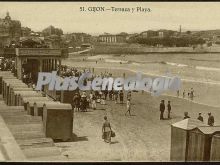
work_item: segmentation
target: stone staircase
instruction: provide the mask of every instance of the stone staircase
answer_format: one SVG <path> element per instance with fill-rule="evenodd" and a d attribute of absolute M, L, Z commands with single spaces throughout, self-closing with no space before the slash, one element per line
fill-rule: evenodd
<path fill-rule="evenodd" d="M 33 116 L 27 115 L 27 111 L 25 111 L 23 106 L 7 106 L 4 102 L 2 96 L 0 96 L 0 114 L 4 120 L 7 126 L 11 132 L 15 139 L 17 143 L 20 147 L 26 157 L 28 161 L 67 161 L 67 158 L 65 156 L 61 155 L 61 152 L 59 148 L 55 146 L 53 141 L 51 138 L 47 138 L 44 133 L 43 129 L 43 125 L 42 118 L 39 116 Z"/>

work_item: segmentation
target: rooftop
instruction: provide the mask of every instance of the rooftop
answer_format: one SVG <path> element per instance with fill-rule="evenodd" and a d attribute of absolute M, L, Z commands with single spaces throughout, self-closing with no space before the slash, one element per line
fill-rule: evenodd
<path fill-rule="evenodd" d="M 186 130 L 191 130 L 201 126 L 209 126 L 207 125 L 202 122 L 198 120 L 187 118 L 189 119 L 185 119 L 176 123 L 172 124 L 173 128 L 174 127 L 180 128 Z"/>

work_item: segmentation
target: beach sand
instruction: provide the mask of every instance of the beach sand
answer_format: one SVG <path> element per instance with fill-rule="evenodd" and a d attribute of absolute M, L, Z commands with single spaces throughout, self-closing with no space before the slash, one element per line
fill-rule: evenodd
<path fill-rule="evenodd" d="M 219 85 L 211 83 L 195 81 L 183 81 L 182 89 L 187 89 L 194 88 L 196 97 L 194 101 L 177 97 L 175 92 L 166 93 L 163 95 L 155 97 L 148 93 L 136 92 L 132 92 L 132 105 L 131 110 L 132 116 L 125 116 L 126 108 L 126 104 L 115 104 L 114 101 L 106 101 L 107 105 L 102 105 L 98 104 L 97 110 L 89 110 L 89 112 L 75 112 L 73 131 L 77 137 L 74 142 L 60 143 L 55 144 L 60 147 L 64 155 L 68 155 L 70 161 L 120 161 L 170 161 L 171 124 L 183 120 L 183 114 L 187 111 L 190 117 L 194 119 L 198 118 L 198 113 L 201 112 L 204 119 L 204 123 L 207 123 L 208 116 L 207 112 L 211 112 L 215 118 L 215 125 L 220 125 L 219 91 Z M 65 60 L 62 64 L 83 68 L 95 68 L 96 74 L 107 71 L 113 73 L 114 77 L 122 76 L 124 72 L 126 76 L 134 75 L 133 68 L 140 72 L 140 68 L 134 66 L 125 68 L 129 64 L 121 64 L 112 62 L 108 63 L 103 60 L 95 64 L 95 61 L 86 61 L 82 67 L 81 57 L 74 59 Z M 110 145 L 103 142 L 101 138 L 101 130 L 103 118 L 106 114 L 111 124 L 113 129 L 116 133 L 116 137 L 112 139 L 113 143 Z M 171 120 L 159 120 L 159 105 L 161 99 L 165 99 L 165 105 L 169 99 L 172 105 Z M 167 119 L 167 109 L 165 112 L 165 116 Z M 162 72 L 164 68 L 157 69 Z M 146 72 L 150 72 L 152 70 L 145 70 Z"/>
<path fill-rule="evenodd" d="M 115 104 L 114 101 L 106 101 L 107 105 L 97 105 L 97 110 L 89 110 L 89 112 L 75 112 L 73 132 L 78 136 L 77 140 L 73 142 L 59 143 L 55 144 L 60 147 L 64 155 L 68 155 L 69 161 L 138 161 L 170 161 L 171 124 L 182 120 L 184 111 L 188 111 L 190 117 L 194 119 L 198 118 L 198 113 L 201 112 L 204 118 L 204 123 L 207 123 L 208 116 L 206 112 L 211 112 L 214 116 L 216 121 L 215 125 L 220 125 L 220 113 L 219 108 L 217 108 L 201 105 L 190 101 L 175 97 L 167 96 L 152 97 L 149 93 L 133 92 L 132 95 L 132 106 L 131 110 L 132 116 L 125 116 L 126 108 L 126 104 Z M 113 144 L 110 145 L 104 142 L 101 138 L 101 131 L 103 120 L 103 117 L 106 115 L 111 123 L 113 129 L 116 133 L 116 137 L 112 139 Z M 159 104 L 161 99 L 164 99 L 166 104 L 170 99 L 172 107 L 171 120 L 159 120 Z M 167 119 L 167 110 L 164 115 Z"/>

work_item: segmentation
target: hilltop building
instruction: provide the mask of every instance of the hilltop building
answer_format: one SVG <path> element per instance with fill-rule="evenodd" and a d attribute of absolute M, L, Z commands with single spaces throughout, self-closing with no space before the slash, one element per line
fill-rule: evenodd
<path fill-rule="evenodd" d="M 65 34 L 62 36 L 63 44 L 64 42 L 67 47 L 72 47 L 81 46 L 83 44 L 88 44 L 92 42 L 93 42 L 93 37 L 91 35 L 84 33 L 73 33 L 69 34 Z"/>
<path fill-rule="evenodd" d="M 145 38 L 158 38 L 171 37 L 178 36 L 178 32 L 177 31 L 167 30 L 165 29 L 161 29 L 156 31 L 151 30 L 145 31 L 141 33 L 140 32 L 140 37 Z"/>
<path fill-rule="evenodd" d="M 99 35 L 98 40 L 98 42 L 111 43 L 125 43 L 127 39 L 128 35 L 128 34 L 123 32 L 123 33 L 118 34 L 114 35 L 115 34 L 110 34 L 106 33 L 102 35 Z"/>
<path fill-rule="evenodd" d="M 42 31 L 42 35 L 45 36 L 58 35 L 59 36 L 63 35 L 63 33 L 62 29 L 56 28 L 55 27 L 51 25 L 52 26 L 50 26 L 46 28 Z"/>
<path fill-rule="evenodd" d="M 7 12 L 6 15 L 7 16 L 3 19 L 0 18 L 0 47 L 5 47 L 9 46 L 12 42 L 18 42 L 20 37 L 21 37 L 21 25 L 20 21 L 14 20 L 12 20 L 9 14 L 9 12 Z"/>

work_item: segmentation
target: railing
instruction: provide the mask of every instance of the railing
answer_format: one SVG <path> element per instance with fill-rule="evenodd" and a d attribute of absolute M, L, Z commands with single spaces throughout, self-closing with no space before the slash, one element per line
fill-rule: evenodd
<path fill-rule="evenodd" d="M 0 56 L 7 57 L 23 56 L 26 57 L 52 57 L 67 58 L 68 56 L 68 49 L 58 49 L 40 48 L 4 48 L 0 49 Z"/>
<path fill-rule="evenodd" d="M 40 48 L 16 48 L 16 56 L 59 56 L 57 57 L 61 56 L 61 51 L 60 49 L 56 49 Z"/>
<path fill-rule="evenodd" d="M 15 48 L 4 48 L 3 51 L 3 56 L 6 57 L 15 57 L 16 55 Z"/>

